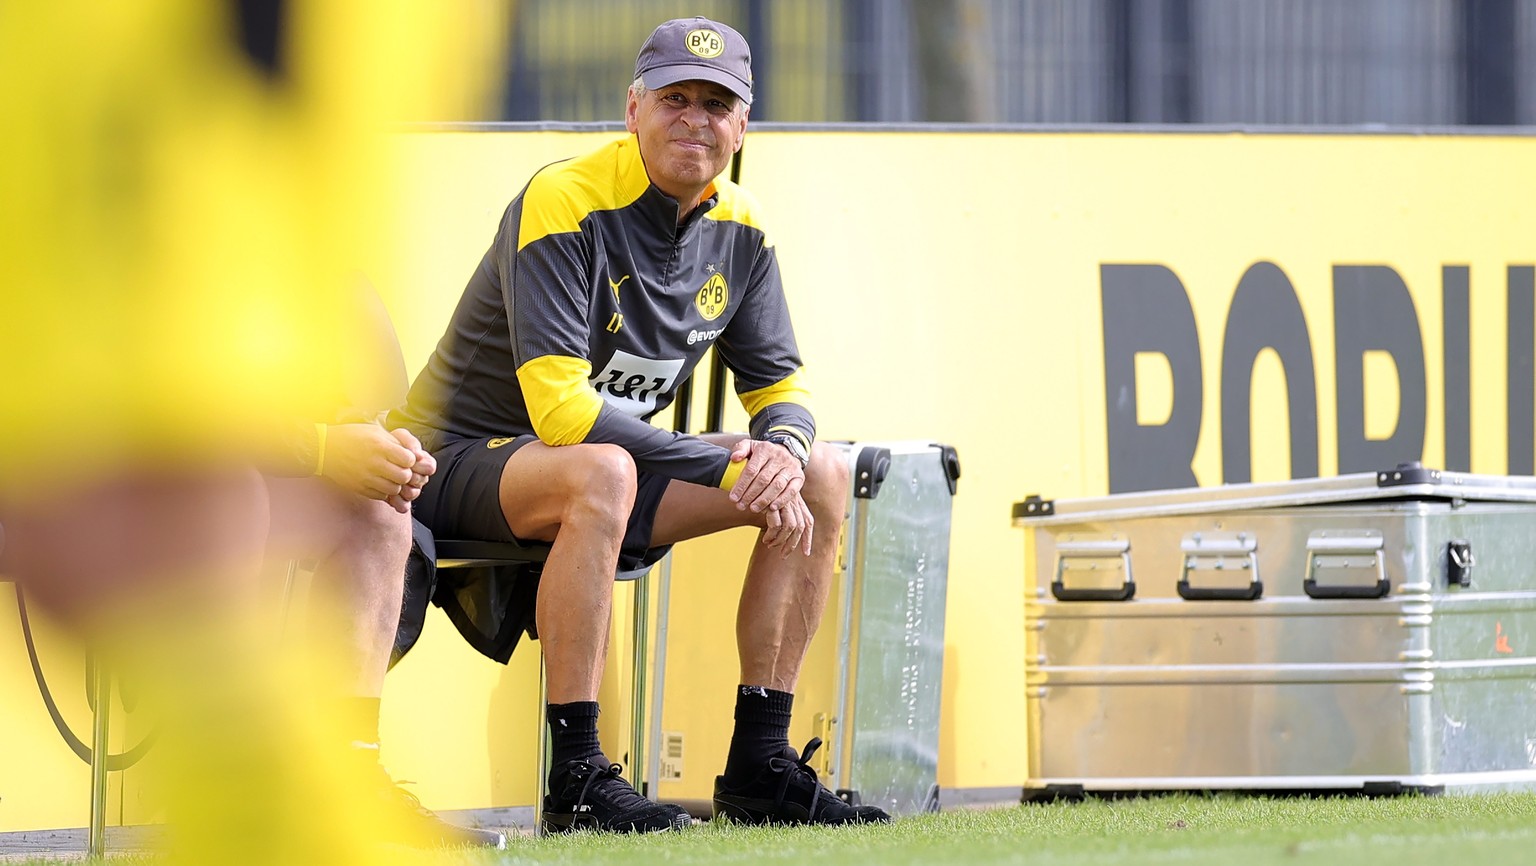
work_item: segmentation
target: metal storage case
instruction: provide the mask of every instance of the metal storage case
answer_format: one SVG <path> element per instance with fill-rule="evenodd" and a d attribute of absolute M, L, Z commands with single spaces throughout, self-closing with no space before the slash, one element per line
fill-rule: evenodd
<path fill-rule="evenodd" d="M 1027 529 L 1026 561 L 1033 574 L 1034 598 L 1026 600 L 1026 697 L 1030 749 L 1024 799 L 1096 792 L 1175 790 L 1452 791 L 1536 787 L 1536 479 L 1441 472 L 1406 463 L 1395 470 L 1273 483 L 1126 494 L 1055 502 L 1032 497 L 1014 507 L 1014 524 Z"/>
<path fill-rule="evenodd" d="M 810 762 L 824 783 L 848 801 L 878 805 L 896 816 L 938 809 L 937 763 L 952 502 L 960 470 L 954 448 L 921 441 L 830 442 L 842 450 L 852 477 L 833 590 L 797 687 L 794 725 L 825 742 Z M 712 755 L 711 735 L 729 733 L 730 706 L 711 703 L 735 692 L 735 665 L 727 665 L 730 687 L 689 692 L 703 679 L 720 679 L 718 657 L 730 632 L 718 627 L 735 623 L 735 593 L 691 594 L 685 616 L 669 616 L 670 559 L 663 562 L 657 630 L 658 652 L 649 684 L 651 718 L 664 720 L 649 727 L 641 788 L 706 815 L 716 767 L 706 759 L 693 759 L 684 773 L 683 741 L 692 754 Z M 757 541 L 754 532 L 744 549 L 722 535 L 710 540 L 710 573 L 743 569 Z M 669 663 L 668 644 L 693 646 Z M 718 755 L 724 758 L 726 739 L 718 737 Z M 716 629 L 713 638 L 699 635 L 705 627 Z M 672 556 L 694 554 L 684 547 Z"/>
<path fill-rule="evenodd" d="M 838 725 L 831 731 L 829 760 L 839 795 L 851 801 L 877 805 L 896 815 L 938 810 L 937 759 L 952 502 L 960 471 L 955 449 L 922 441 L 842 443 L 852 472 L 850 513 L 842 555 L 844 571 L 852 575 L 838 601 Z"/>

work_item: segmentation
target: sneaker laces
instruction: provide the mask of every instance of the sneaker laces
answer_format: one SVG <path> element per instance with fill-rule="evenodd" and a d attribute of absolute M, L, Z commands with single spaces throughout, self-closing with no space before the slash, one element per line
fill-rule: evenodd
<path fill-rule="evenodd" d="M 824 742 L 818 737 L 813 737 L 806 745 L 798 760 L 792 760 L 786 757 L 769 758 L 768 765 L 771 771 L 780 774 L 780 780 L 774 803 L 774 812 L 781 812 L 791 783 L 795 777 L 808 777 L 811 784 L 811 801 L 808 807 L 807 821 L 814 821 L 822 803 L 822 790 L 816 770 L 809 765 L 810 759 Z"/>
<path fill-rule="evenodd" d="M 576 761 L 569 765 L 568 772 L 575 778 L 585 777 L 579 794 L 573 807 L 573 811 L 580 811 L 587 802 L 589 794 L 595 792 L 608 795 L 609 805 L 618 812 L 625 813 L 654 805 L 651 801 L 643 797 L 622 779 L 623 766 L 616 762 L 600 769 L 585 761 Z M 617 781 L 617 785 L 607 784 Z"/>
<path fill-rule="evenodd" d="M 384 782 L 383 788 L 386 794 L 397 798 L 404 803 L 406 807 L 414 811 L 421 816 L 439 820 L 435 814 L 422 805 L 418 797 L 411 791 L 407 790 L 404 786 L 416 784 L 411 780 L 393 780 L 381 767 L 381 772 Z"/>

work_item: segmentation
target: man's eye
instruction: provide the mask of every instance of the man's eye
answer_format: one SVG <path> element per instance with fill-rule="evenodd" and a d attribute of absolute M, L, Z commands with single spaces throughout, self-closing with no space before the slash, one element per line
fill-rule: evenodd
<path fill-rule="evenodd" d="M 674 93 L 664 96 L 663 99 L 675 105 L 680 105 L 685 104 L 686 101 L 682 95 Z"/>
<path fill-rule="evenodd" d="M 729 107 L 721 100 L 712 99 L 707 101 L 706 106 L 709 112 L 719 114 L 724 113 L 729 111 Z"/>

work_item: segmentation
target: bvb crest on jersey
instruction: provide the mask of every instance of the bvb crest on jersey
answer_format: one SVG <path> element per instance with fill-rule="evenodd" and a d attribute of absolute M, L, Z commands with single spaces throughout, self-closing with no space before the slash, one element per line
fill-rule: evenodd
<path fill-rule="evenodd" d="M 714 321 L 723 313 L 729 303 L 729 290 L 728 285 L 723 275 L 717 272 L 712 274 L 699 291 L 696 297 L 696 307 L 703 318 L 707 321 Z"/>

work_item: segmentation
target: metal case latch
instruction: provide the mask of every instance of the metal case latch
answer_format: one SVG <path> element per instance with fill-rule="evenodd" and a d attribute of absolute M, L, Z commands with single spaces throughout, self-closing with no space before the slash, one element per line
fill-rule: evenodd
<path fill-rule="evenodd" d="M 1309 597 L 1322 599 L 1379 598 L 1386 596 L 1390 590 L 1390 581 L 1386 575 L 1383 552 L 1384 540 L 1379 530 L 1323 530 L 1310 533 L 1307 540 L 1308 562 L 1304 590 Z"/>
<path fill-rule="evenodd" d="M 1252 534 L 1245 532 L 1200 531 L 1188 534 L 1181 541 L 1182 561 L 1181 576 L 1177 586 L 1179 597 L 1189 600 L 1256 600 L 1262 595 L 1263 588 L 1260 580 L 1256 553 L 1257 541 Z"/>
<path fill-rule="evenodd" d="M 1450 540 L 1447 547 L 1447 584 L 1463 587 L 1470 587 L 1472 582 L 1472 571 L 1475 564 L 1475 560 L 1470 541 L 1458 538 Z"/>
<path fill-rule="evenodd" d="M 1128 539 L 1118 535 L 1069 535 L 1058 538 L 1056 545 L 1056 568 L 1051 590 L 1055 598 L 1064 601 L 1124 601 L 1134 597 L 1135 586 L 1132 578 Z"/>

